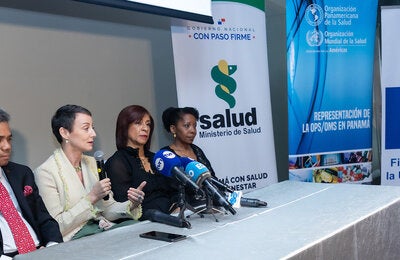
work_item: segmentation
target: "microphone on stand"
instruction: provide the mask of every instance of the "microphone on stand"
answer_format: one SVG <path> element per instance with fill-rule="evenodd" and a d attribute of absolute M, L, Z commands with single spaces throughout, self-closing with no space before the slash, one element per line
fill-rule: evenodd
<path fill-rule="evenodd" d="M 104 165 L 104 154 L 103 152 L 99 150 L 94 153 L 94 158 L 96 159 L 97 169 L 99 175 L 99 179 L 102 180 L 106 178 L 107 178 L 107 176 Z M 109 199 L 109 195 L 108 194 L 102 199 L 107 200 Z"/>
<path fill-rule="evenodd" d="M 153 162 L 156 169 L 163 175 L 167 177 L 174 177 L 180 181 L 184 186 L 189 186 L 197 192 L 200 190 L 199 186 L 194 182 L 184 173 L 182 169 L 181 170 L 182 165 L 181 161 L 177 155 L 170 151 L 166 150 L 160 150 L 155 154 Z"/>
<path fill-rule="evenodd" d="M 206 192 L 213 198 L 217 200 L 218 204 L 222 206 L 234 215 L 236 212 L 228 201 L 221 194 L 217 187 L 214 186 L 210 180 L 212 178 L 211 174 L 207 168 L 207 167 L 196 161 L 188 163 L 185 169 L 186 174 L 188 174 L 193 181 L 198 185 L 205 188 Z"/>
<path fill-rule="evenodd" d="M 222 192 L 227 192 L 231 193 L 234 191 L 229 186 L 219 181 L 218 179 L 211 176 L 209 179 L 212 183 L 213 184 Z M 186 168 L 187 165 L 192 162 L 198 162 L 189 157 L 180 157 L 181 163 L 184 168 Z"/>
<path fill-rule="evenodd" d="M 223 192 L 227 192 L 232 193 L 235 191 L 232 189 L 227 185 L 212 177 L 210 179 L 213 184 L 219 189 Z"/>
<path fill-rule="evenodd" d="M 197 193 L 202 191 L 199 186 L 195 183 L 183 172 L 182 167 L 181 161 L 177 155 L 172 152 L 168 150 L 160 150 L 154 155 L 153 163 L 158 172 L 167 177 L 176 178 L 180 182 L 179 193 L 179 202 L 180 212 L 177 218 L 159 211 L 151 211 L 152 215 L 150 219 L 154 221 L 176 226 L 181 227 L 191 228 L 191 224 L 187 221 L 185 217 L 184 212 L 186 208 L 185 193 L 185 186 L 190 186 Z"/>
<path fill-rule="evenodd" d="M 189 157 L 182 157 L 178 158 L 180 159 L 182 167 L 185 168 L 186 168 L 187 164 L 191 162 L 195 161 L 195 160 Z"/>

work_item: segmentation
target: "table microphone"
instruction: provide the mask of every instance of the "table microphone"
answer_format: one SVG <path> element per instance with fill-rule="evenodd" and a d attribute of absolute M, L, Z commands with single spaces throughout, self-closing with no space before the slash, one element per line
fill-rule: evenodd
<path fill-rule="evenodd" d="M 267 202 L 259 200 L 260 199 L 249 198 L 241 197 L 240 200 L 240 205 L 246 207 L 265 207 L 267 206 Z"/>
<path fill-rule="evenodd" d="M 151 221 L 178 227 L 183 227 L 190 228 L 190 224 L 179 217 L 164 213 L 159 210 L 155 209 L 148 209 L 145 213 L 146 217 Z"/>
<path fill-rule="evenodd" d="M 234 191 L 228 195 L 227 200 L 234 206 L 232 207 L 238 208 L 242 206 L 245 207 L 265 207 L 267 206 L 267 202 L 259 200 L 260 199 L 248 198 L 242 197 L 242 194 L 244 194 L 240 191 Z"/>

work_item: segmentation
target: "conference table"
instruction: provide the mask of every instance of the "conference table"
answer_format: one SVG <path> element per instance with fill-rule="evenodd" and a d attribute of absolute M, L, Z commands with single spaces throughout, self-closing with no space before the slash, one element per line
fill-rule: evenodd
<path fill-rule="evenodd" d="M 257 198 L 268 202 L 268 206 L 262 208 L 240 207 L 235 215 L 228 213 L 206 214 L 202 217 L 197 213 L 186 219 L 191 223 L 191 228 L 181 228 L 153 222 L 145 221 L 76 240 L 63 243 L 27 254 L 16 256 L 15 259 L 192 259 L 346 259 L 400 259 L 400 187 L 350 184 L 327 184 L 284 181 L 250 192 L 243 196 L 250 198 Z M 187 235 L 186 239 L 175 242 L 166 242 L 138 237 L 139 234 L 153 230 Z"/>

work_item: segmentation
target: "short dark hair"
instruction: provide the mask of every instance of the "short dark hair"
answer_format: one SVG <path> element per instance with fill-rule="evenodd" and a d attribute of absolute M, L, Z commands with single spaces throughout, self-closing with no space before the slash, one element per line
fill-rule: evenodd
<path fill-rule="evenodd" d="M 71 132 L 76 116 L 77 113 L 80 113 L 92 116 L 91 112 L 87 109 L 81 106 L 77 105 L 68 104 L 59 108 L 53 116 L 51 122 L 52 131 L 57 140 L 61 145 L 62 141 L 62 137 L 60 133 L 59 134 L 59 129 L 62 127 L 66 129 Z"/>
<path fill-rule="evenodd" d="M 0 123 L 3 122 L 4 122 L 8 123 L 10 119 L 10 115 L 7 112 L 0 108 Z"/>
<path fill-rule="evenodd" d="M 177 107 L 170 107 L 163 111 L 162 117 L 163 125 L 167 132 L 170 132 L 170 126 L 172 125 L 176 126 L 178 121 L 181 120 L 184 115 L 189 114 L 193 115 L 195 118 L 197 122 L 199 118 L 199 113 L 197 109 L 193 107 L 185 107 L 181 108 Z"/>
<path fill-rule="evenodd" d="M 150 130 L 149 137 L 147 142 L 144 146 L 144 149 L 148 151 L 150 150 L 151 142 L 152 135 L 154 130 L 154 121 L 151 115 L 147 109 L 139 105 L 130 105 L 121 110 L 119 114 L 117 119 L 115 136 L 116 138 L 116 145 L 118 150 L 125 148 L 127 145 L 128 139 L 128 135 L 129 127 L 131 123 L 140 123 L 143 118 L 146 114 L 149 115 L 151 123 L 150 124 Z"/>

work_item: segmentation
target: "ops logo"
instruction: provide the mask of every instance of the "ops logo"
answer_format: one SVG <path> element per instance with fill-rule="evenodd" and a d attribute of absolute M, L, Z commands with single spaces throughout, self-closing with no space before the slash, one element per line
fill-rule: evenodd
<path fill-rule="evenodd" d="M 219 84 L 215 88 L 215 94 L 221 99 L 227 102 L 230 108 L 232 108 L 235 106 L 236 102 L 235 98 L 231 95 L 235 92 L 237 85 L 234 79 L 230 77 L 237 69 L 237 65 L 228 65 L 227 61 L 221 59 L 216 66 L 211 69 L 211 76 L 214 81 Z"/>

